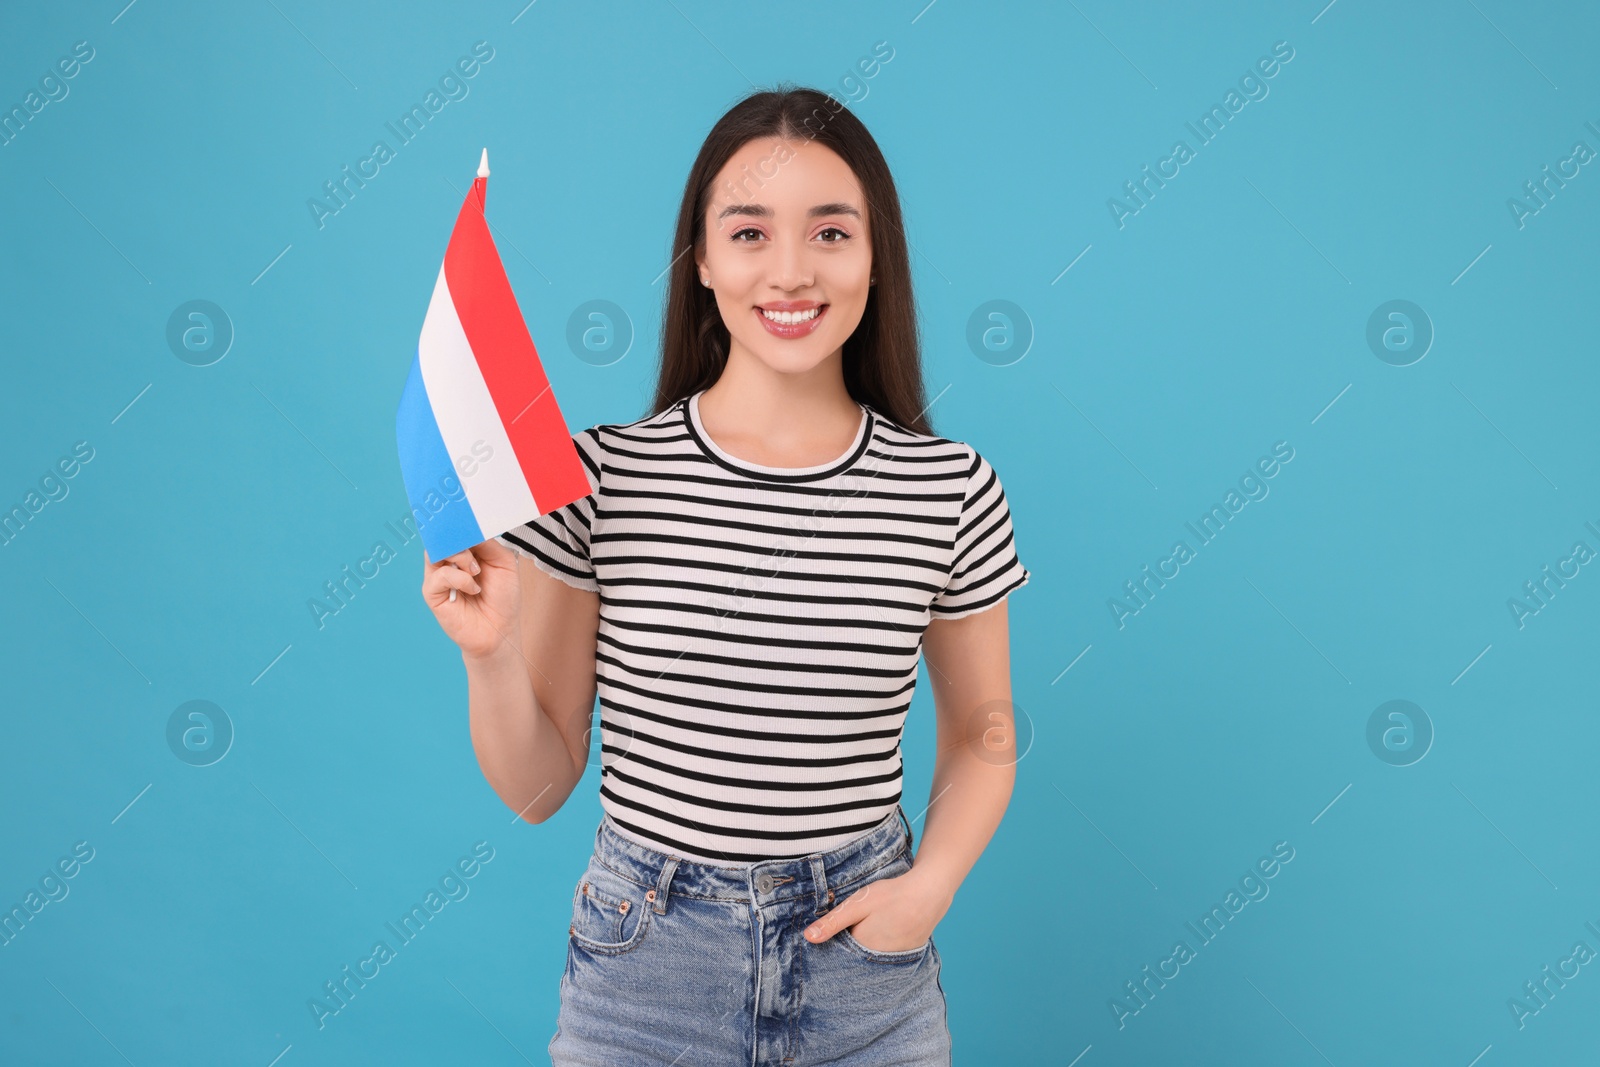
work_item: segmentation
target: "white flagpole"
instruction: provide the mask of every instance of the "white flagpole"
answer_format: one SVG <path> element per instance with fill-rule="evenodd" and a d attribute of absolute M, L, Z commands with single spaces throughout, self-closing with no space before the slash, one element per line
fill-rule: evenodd
<path fill-rule="evenodd" d="M 477 176 L 481 178 L 487 178 L 490 173 L 488 165 L 487 148 L 482 149 L 480 161 L 477 171 Z M 449 601 L 454 602 L 457 598 L 457 590 L 452 587 L 449 593 Z"/>

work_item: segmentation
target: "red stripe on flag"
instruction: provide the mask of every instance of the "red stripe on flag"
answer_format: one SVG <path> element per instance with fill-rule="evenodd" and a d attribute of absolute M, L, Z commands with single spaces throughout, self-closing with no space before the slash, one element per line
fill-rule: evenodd
<path fill-rule="evenodd" d="M 482 209 L 484 179 L 479 178 L 463 204 L 449 242 L 444 261 L 445 278 L 458 317 L 541 515 L 589 495 L 593 491 L 525 324 L 487 226 Z"/>

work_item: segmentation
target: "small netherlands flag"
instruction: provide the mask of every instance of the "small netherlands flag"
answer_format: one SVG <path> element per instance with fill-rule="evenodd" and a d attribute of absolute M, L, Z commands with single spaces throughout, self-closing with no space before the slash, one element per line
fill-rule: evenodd
<path fill-rule="evenodd" d="M 423 324 L 415 358 L 397 412 L 396 428 L 400 465 L 412 511 L 429 560 L 437 562 L 590 494 L 592 489 L 521 314 L 483 215 L 489 169 L 485 148 L 477 176 L 458 214 Z"/>

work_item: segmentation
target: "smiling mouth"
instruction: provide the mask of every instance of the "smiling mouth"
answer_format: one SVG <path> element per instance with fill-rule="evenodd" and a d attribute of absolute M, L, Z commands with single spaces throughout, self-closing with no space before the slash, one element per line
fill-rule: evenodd
<path fill-rule="evenodd" d="M 816 307 L 796 312 L 774 311 L 758 308 L 762 315 L 769 321 L 782 325 L 795 325 L 809 321 L 817 317 L 826 305 L 820 305 Z"/>
<path fill-rule="evenodd" d="M 796 310 L 773 310 L 757 306 L 754 310 L 758 312 L 764 329 L 768 334 L 776 338 L 797 340 L 809 337 L 822 328 L 823 323 L 830 305 L 823 303 L 812 307 Z"/>

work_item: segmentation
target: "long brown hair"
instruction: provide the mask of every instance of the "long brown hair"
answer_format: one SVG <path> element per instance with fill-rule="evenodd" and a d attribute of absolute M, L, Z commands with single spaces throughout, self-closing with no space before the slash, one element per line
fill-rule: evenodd
<path fill-rule="evenodd" d="M 853 170 L 867 200 L 874 282 L 860 324 L 842 346 L 844 384 L 852 398 L 871 407 L 889 421 L 915 433 L 932 433 L 926 414 L 918 330 L 907 246 L 897 189 L 878 145 L 858 118 L 838 100 L 815 89 L 781 85 L 777 89 L 752 93 L 727 111 L 709 132 L 688 175 L 676 227 L 664 304 L 661 365 L 651 415 L 660 414 L 681 399 L 715 383 L 726 365 L 731 341 L 712 292 L 698 281 L 697 256 L 704 252 L 705 220 L 715 178 L 733 155 L 750 140 L 769 137 L 820 142 L 841 157 Z"/>

